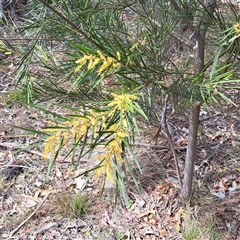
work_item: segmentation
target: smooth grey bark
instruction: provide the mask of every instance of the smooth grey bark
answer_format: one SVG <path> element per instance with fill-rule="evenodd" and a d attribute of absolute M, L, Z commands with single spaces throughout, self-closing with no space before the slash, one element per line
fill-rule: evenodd
<path fill-rule="evenodd" d="M 181 192 L 182 197 L 186 200 L 190 198 L 192 192 L 192 188 L 194 172 L 194 168 L 196 153 L 198 130 L 201 103 L 196 101 L 190 109 L 188 141 L 186 159 L 185 158 L 184 174 L 183 183 L 182 187 Z M 204 67 L 204 61 L 205 41 L 206 37 L 207 29 L 211 21 L 211 13 L 212 15 L 216 6 L 216 0 L 205 0 L 203 4 L 204 8 L 203 14 L 198 24 L 195 28 L 195 38 L 196 42 L 195 51 L 195 74 L 199 76 L 199 73 L 203 71 Z"/>
<path fill-rule="evenodd" d="M 4 0 L 0 0 L 0 19 L 4 18 L 3 17 L 3 2 L 2 1 Z"/>
<path fill-rule="evenodd" d="M 198 129 L 199 121 L 200 107 L 200 103 L 193 105 L 190 110 L 189 123 L 189 129 L 188 138 L 187 153 L 185 161 L 183 182 L 181 192 L 182 197 L 186 200 L 191 196 L 192 190 L 193 177 L 194 173 L 194 168 L 196 152 L 197 141 Z"/>

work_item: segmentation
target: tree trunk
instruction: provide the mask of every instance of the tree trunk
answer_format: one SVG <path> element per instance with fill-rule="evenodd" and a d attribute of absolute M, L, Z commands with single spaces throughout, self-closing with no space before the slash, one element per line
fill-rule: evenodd
<path fill-rule="evenodd" d="M 4 18 L 3 17 L 3 2 L 2 1 L 4 0 L 0 0 L 0 19 Z"/>
<path fill-rule="evenodd" d="M 193 178 L 194 172 L 194 168 L 196 152 L 197 140 L 199 120 L 201 103 L 196 101 L 190 110 L 189 123 L 189 128 L 188 139 L 187 152 L 185 161 L 184 174 L 183 183 L 181 191 L 182 197 L 186 200 L 190 198 L 192 191 Z M 199 22 L 195 29 L 195 37 L 196 41 L 195 50 L 195 72 L 196 76 L 201 77 L 199 73 L 201 73 L 204 69 L 204 59 L 205 41 L 207 29 L 211 21 L 210 13 L 212 15 L 216 6 L 216 0 L 204 0 L 204 11 L 202 17 Z"/>
<path fill-rule="evenodd" d="M 185 161 L 184 174 L 183 183 L 181 191 L 181 194 L 184 199 L 188 199 L 191 195 L 192 190 L 192 186 L 194 171 L 194 167 L 196 151 L 197 139 L 198 129 L 199 119 L 200 107 L 200 103 L 199 105 L 195 104 L 197 105 L 192 106 L 190 110 L 189 123 L 188 143 L 187 148 L 187 153 Z"/>

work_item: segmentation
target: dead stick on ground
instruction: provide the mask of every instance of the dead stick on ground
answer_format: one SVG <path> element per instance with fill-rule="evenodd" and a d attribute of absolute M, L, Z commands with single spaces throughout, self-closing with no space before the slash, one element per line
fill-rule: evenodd
<path fill-rule="evenodd" d="M 46 201 L 50 194 L 50 193 L 49 191 L 42 201 L 30 215 L 16 228 L 11 232 L 9 237 L 11 237 L 20 230 L 21 227 L 33 217 L 38 210 L 44 203 Z"/>
<path fill-rule="evenodd" d="M 22 147 L 22 151 L 24 151 L 41 157 L 43 156 L 43 154 L 37 151 L 28 149 L 24 149 L 24 146 L 22 146 L 16 143 L 10 143 L 6 142 L 4 143 L 0 143 L 0 146 L 3 147 L 9 148 L 12 149 L 21 149 Z"/>
<path fill-rule="evenodd" d="M 169 131 L 168 126 L 166 119 L 167 106 L 168 102 L 168 96 L 167 94 L 165 101 L 164 108 L 163 108 L 161 124 L 163 127 L 164 131 L 163 131 L 166 135 L 170 144 L 172 152 L 173 152 L 174 158 L 177 174 L 180 187 L 182 188 L 182 180 L 180 175 L 180 171 L 178 163 L 178 160 L 176 152 L 173 141 L 172 140 L 171 135 Z"/>

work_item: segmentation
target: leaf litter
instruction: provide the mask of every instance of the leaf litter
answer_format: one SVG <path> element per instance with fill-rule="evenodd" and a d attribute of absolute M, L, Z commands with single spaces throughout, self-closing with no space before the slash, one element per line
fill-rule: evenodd
<path fill-rule="evenodd" d="M 1 239 L 7 239 L 12 236 L 18 239 L 177 239 L 183 239 L 190 222 L 197 218 L 201 225 L 207 217 L 214 218 L 215 229 L 223 234 L 223 239 L 239 239 L 240 205 L 239 191 L 240 179 L 239 175 L 240 163 L 240 153 L 239 149 L 240 139 L 239 111 L 235 110 L 221 118 L 214 117 L 217 112 L 213 107 L 203 113 L 201 122 L 197 152 L 194 194 L 190 203 L 182 202 L 179 192 L 173 158 L 167 139 L 162 136 L 157 140 L 157 145 L 150 143 L 156 130 L 155 126 L 147 127 L 144 139 L 140 137 L 138 142 L 142 143 L 133 147 L 143 170 L 143 175 L 134 169 L 137 180 L 142 190 L 142 194 L 138 194 L 135 188 L 130 187 L 128 191 L 129 199 L 129 206 L 124 206 L 120 196 L 116 206 L 114 208 L 114 191 L 113 186 L 109 185 L 100 198 L 101 192 L 98 182 L 94 182 L 85 175 L 74 179 L 74 175 L 69 169 L 70 159 L 58 160 L 49 179 L 49 183 L 45 183 L 47 164 L 42 158 L 42 145 L 37 145 L 33 148 L 23 149 L 32 142 L 38 140 L 38 135 L 27 135 L 12 126 L 29 127 L 39 130 L 45 125 L 44 118 L 49 118 L 43 112 L 32 109 L 26 109 L 22 104 L 0 104 L 0 177 L 0 197 L 1 201 L 0 210 L 1 214 L 0 227 Z M 87 195 L 89 205 L 85 214 L 78 216 L 59 214 L 55 198 L 75 195 L 80 192 Z M 173 129 L 172 133 L 182 173 L 187 140 L 187 116 L 174 116 L 169 121 Z M 8 76 L 8 83 L 5 76 L 3 90 L 6 95 L 11 89 L 12 77 Z M 91 164 L 90 159 L 82 159 L 79 171 L 88 169 Z M 0 76 L 4 76 L 5 68 Z M 202 209 L 206 210 L 205 216 Z M 131 186 L 131 176 L 129 180 Z"/>

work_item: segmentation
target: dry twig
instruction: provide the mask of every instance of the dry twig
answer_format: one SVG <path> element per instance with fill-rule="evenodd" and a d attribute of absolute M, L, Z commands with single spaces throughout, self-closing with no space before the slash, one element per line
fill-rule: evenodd
<path fill-rule="evenodd" d="M 18 143 L 14 143 L 4 142 L 5 143 L 0 143 L 0 146 L 3 147 L 10 148 L 11 150 L 14 149 L 21 149 L 22 147 L 23 151 L 24 151 L 28 152 L 32 154 L 37 155 L 41 157 L 42 157 L 43 154 L 37 151 L 28 149 L 24 149 L 24 146 L 19 145 Z"/>
<path fill-rule="evenodd" d="M 162 130 L 166 135 L 170 144 L 172 152 L 173 152 L 174 159 L 177 173 L 179 184 L 181 188 L 182 186 L 182 182 L 180 174 L 180 168 L 179 170 L 178 160 L 176 152 L 173 141 L 172 140 L 171 135 L 169 131 L 168 126 L 166 119 L 167 105 L 168 100 L 168 96 L 167 94 L 165 101 L 164 108 L 163 108 L 161 124 L 162 125 L 164 130 Z"/>
<path fill-rule="evenodd" d="M 50 194 L 50 193 L 49 191 L 42 201 L 30 215 L 20 224 L 11 232 L 9 237 L 11 237 L 20 230 L 21 227 L 25 225 L 24 224 L 30 220 L 40 208 L 44 203 L 46 201 Z"/>

